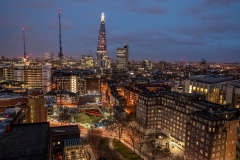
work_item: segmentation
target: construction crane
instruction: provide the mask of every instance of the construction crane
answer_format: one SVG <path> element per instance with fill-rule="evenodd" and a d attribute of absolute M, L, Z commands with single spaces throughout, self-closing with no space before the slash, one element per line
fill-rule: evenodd
<path fill-rule="evenodd" d="M 89 47 L 89 51 L 91 56 L 93 60 L 93 63 L 95 67 L 95 62 L 93 56 L 92 55 L 92 53 Z"/>
<path fill-rule="evenodd" d="M 61 60 L 63 58 L 62 49 L 61 36 L 61 23 L 60 14 L 61 12 L 62 11 L 58 10 L 59 18 L 59 42 L 60 46 L 59 59 Z"/>

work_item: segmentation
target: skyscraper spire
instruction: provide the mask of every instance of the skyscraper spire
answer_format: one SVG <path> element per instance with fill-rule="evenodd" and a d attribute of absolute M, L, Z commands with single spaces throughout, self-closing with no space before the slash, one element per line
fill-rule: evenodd
<path fill-rule="evenodd" d="M 59 42 L 60 46 L 59 59 L 62 59 L 63 57 L 62 51 L 61 38 L 61 25 L 60 14 L 60 10 L 58 10 L 59 18 Z"/>
<path fill-rule="evenodd" d="M 102 14 L 101 18 L 101 22 L 105 21 L 105 17 L 103 12 Z"/>
<path fill-rule="evenodd" d="M 102 68 L 106 68 L 107 54 L 107 46 L 106 39 L 105 22 L 105 18 L 104 13 L 102 13 L 101 18 L 99 33 L 98 41 L 97 50 L 97 58 L 98 66 Z"/>

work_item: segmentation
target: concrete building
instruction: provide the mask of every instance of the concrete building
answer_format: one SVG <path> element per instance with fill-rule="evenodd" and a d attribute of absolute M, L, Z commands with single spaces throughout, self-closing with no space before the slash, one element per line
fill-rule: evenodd
<path fill-rule="evenodd" d="M 89 158 L 87 153 L 86 152 L 81 138 L 80 137 L 80 131 L 77 125 L 74 125 L 70 126 L 64 126 L 52 127 L 50 128 L 52 137 L 52 143 L 53 155 L 53 159 L 56 159 L 61 157 L 66 160 L 82 160 L 87 159 Z"/>
<path fill-rule="evenodd" d="M 13 73 L 14 71 L 13 79 L 16 81 L 20 81 L 24 82 L 25 86 L 26 87 L 30 89 L 35 88 L 42 88 L 45 93 L 50 91 L 51 89 L 51 70 L 50 66 L 46 65 L 38 66 L 25 66 L 25 67 L 22 65 L 15 65 L 14 68 Z"/>
<path fill-rule="evenodd" d="M 184 83 L 185 87 L 184 91 L 188 93 L 200 93 L 206 96 L 206 97 L 208 101 L 224 105 L 229 104 L 233 104 L 234 108 L 239 108 L 240 106 L 240 81 L 238 80 L 232 80 L 232 77 L 228 77 L 210 76 L 203 75 L 199 76 L 191 76 L 189 80 L 185 80 Z"/>
<path fill-rule="evenodd" d="M 187 80 L 184 81 L 184 87 L 185 85 L 184 92 L 189 93 L 200 93 L 205 95 L 207 100 L 214 103 L 219 103 L 219 92 L 221 84 L 224 84 L 226 80 L 227 81 L 232 80 L 233 77 L 221 77 L 217 75 L 213 76 L 207 75 L 200 75 L 196 76 L 192 76 Z"/>
<path fill-rule="evenodd" d="M 44 100 L 44 96 L 43 92 L 35 91 L 33 92 L 32 93 L 28 95 L 28 105 L 30 108 L 30 123 L 43 122 L 47 122 L 47 117 L 48 111 L 46 107 L 45 108 Z"/>
<path fill-rule="evenodd" d="M 127 43 L 126 45 L 125 43 L 124 48 L 117 48 L 117 64 L 116 66 L 118 70 L 127 70 L 128 68 L 128 63 L 129 51 L 129 47 Z"/>

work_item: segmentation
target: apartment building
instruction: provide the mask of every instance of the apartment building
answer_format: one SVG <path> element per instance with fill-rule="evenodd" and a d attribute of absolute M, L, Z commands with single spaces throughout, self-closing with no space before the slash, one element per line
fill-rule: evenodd
<path fill-rule="evenodd" d="M 129 86 L 125 86 L 124 91 L 124 97 L 127 101 L 127 104 L 130 106 L 135 106 L 137 102 L 139 95 L 139 91 L 135 90 L 131 87 Z"/>
<path fill-rule="evenodd" d="M 156 130 L 160 131 L 161 127 L 160 122 L 160 106 L 161 98 L 159 94 L 155 93 L 145 93 L 147 94 L 142 93 L 140 94 L 139 95 L 138 100 L 136 106 L 136 123 L 141 126 L 141 130 L 146 132 L 145 133 L 147 134 L 155 130 Z"/>
<path fill-rule="evenodd" d="M 186 143 L 185 151 L 186 159 L 189 160 L 236 160 L 236 153 L 237 133 L 237 129 L 239 125 L 239 115 L 238 111 L 234 110 L 228 110 L 214 111 L 210 109 L 209 111 L 201 111 L 193 112 L 190 117 L 190 121 L 187 123 L 187 127 L 185 145 Z"/>
<path fill-rule="evenodd" d="M 136 121 L 140 124 L 144 121 L 143 128 L 146 129 L 156 129 L 160 132 L 164 133 L 164 134 L 169 136 L 173 140 L 177 142 L 180 146 L 184 146 L 186 135 L 186 123 L 190 120 L 190 116 L 191 112 L 205 110 L 211 108 L 214 110 L 221 110 L 224 106 L 206 101 L 204 95 L 194 94 L 182 93 L 166 92 L 162 91 L 157 93 L 159 94 L 154 93 L 140 94 L 137 104 Z M 142 118 L 144 120 L 138 120 Z"/>
<path fill-rule="evenodd" d="M 98 94 L 101 92 L 101 80 L 100 78 L 96 78 L 92 77 L 93 78 L 84 78 L 84 94 L 88 94 L 92 95 L 93 93 L 93 95 Z"/>
<path fill-rule="evenodd" d="M 126 105 L 126 101 L 123 96 L 121 96 L 116 92 L 110 92 L 110 105 L 113 106 L 118 106 L 125 107 Z"/>
<path fill-rule="evenodd" d="M 19 81 L 24 82 L 26 88 L 31 88 L 29 89 L 35 88 L 39 88 L 43 89 L 43 92 L 49 92 L 51 89 L 51 67 L 47 65 L 37 66 L 28 66 L 18 65 L 14 65 L 14 70 L 13 68 L 14 75 L 13 73 L 13 78 L 15 81 Z"/>
<path fill-rule="evenodd" d="M 84 93 L 84 77 L 81 75 L 69 73 L 63 72 L 58 73 L 60 74 L 56 73 L 53 76 L 53 90 L 65 90 L 83 95 Z"/>

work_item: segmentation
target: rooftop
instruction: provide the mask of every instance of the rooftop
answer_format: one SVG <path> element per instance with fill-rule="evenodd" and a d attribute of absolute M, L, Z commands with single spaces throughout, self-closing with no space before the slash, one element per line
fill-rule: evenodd
<path fill-rule="evenodd" d="M 118 106 L 113 106 L 114 110 L 115 110 L 119 113 L 125 112 L 125 111 L 122 107 Z"/>
<path fill-rule="evenodd" d="M 67 134 L 70 135 L 68 134 L 73 134 L 80 133 L 80 131 L 77 125 L 70 125 L 68 126 L 62 126 L 50 127 L 50 129 L 52 136 L 55 136 Z"/>
<path fill-rule="evenodd" d="M 2 136 L 6 129 L 6 126 L 10 124 L 11 124 L 15 117 L 21 109 L 22 108 L 8 108 L 10 109 L 6 109 L 3 114 L 0 115 L 0 137 Z"/>
<path fill-rule="evenodd" d="M 46 159 L 48 149 L 49 133 L 49 124 L 48 122 L 44 122 L 42 123 L 33 123 L 17 125 L 12 125 L 12 130 L 3 135 L 0 142 L 0 159 L 20 159 L 18 160 L 30 159 L 39 160 Z"/>
<path fill-rule="evenodd" d="M 233 77 L 231 76 L 226 77 L 217 75 L 197 75 L 189 77 L 189 81 L 190 80 L 198 82 L 209 83 L 209 84 L 222 82 L 229 81 L 233 79 Z"/>

